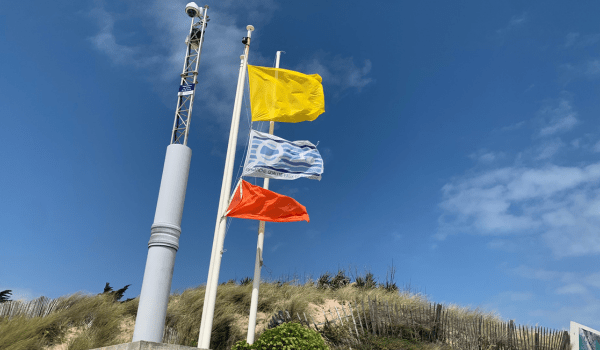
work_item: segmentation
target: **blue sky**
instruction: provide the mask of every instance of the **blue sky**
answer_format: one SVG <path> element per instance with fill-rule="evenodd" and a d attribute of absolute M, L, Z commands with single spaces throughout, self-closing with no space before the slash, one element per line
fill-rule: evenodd
<path fill-rule="evenodd" d="M 308 208 L 310 223 L 267 223 L 263 277 L 273 279 L 286 275 L 314 276 L 340 268 L 369 269 L 382 280 L 392 263 L 397 267 L 396 282 L 426 293 L 432 301 L 484 308 L 519 323 L 567 329 L 570 320 L 600 329 L 600 156 L 600 29 L 597 21 L 600 5 L 590 2 L 521 1 L 503 2 L 378 2 L 330 1 L 280 2 L 264 0 L 208 2 L 211 21 L 207 28 L 188 146 L 193 153 L 172 287 L 174 292 L 206 283 L 239 62 L 246 25 L 255 25 L 249 63 L 272 67 L 276 50 L 285 51 L 280 67 L 323 76 L 327 112 L 311 123 L 277 124 L 275 134 L 286 139 L 316 142 L 326 165 L 322 180 L 271 181 L 271 190 L 293 197 Z M 77 292 L 100 293 L 106 281 L 118 288 L 131 283 L 125 297 L 139 296 L 166 148 L 170 140 L 189 19 L 184 13 L 185 1 L 135 1 L 3 2 L 0 6 L 0 91 L 1 121 L 0 215 L 3 229 L 0 247 L 0 290 L 13 289 L 14 298 L 57 297 Z M 257 222 L 234 219 L 226 236 L 220 281 L 253 275 Z M 248 108 L 243 108 L 236 164 L 240 164 L 248 129 Z"/>

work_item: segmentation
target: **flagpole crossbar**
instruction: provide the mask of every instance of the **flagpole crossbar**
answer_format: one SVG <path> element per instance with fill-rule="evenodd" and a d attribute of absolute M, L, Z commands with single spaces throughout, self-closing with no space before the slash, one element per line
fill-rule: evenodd
<path fill-rule="evenodd" d="M 205 29 L 209 20 L 207 14 L 208 6 L 204 6 L 204 17 L 196 17 L 192 18 L 189 35 L 186 39 L 187 48 L 185 61 L 183 67 L 178 95 L 178 99 L 173 129 L 171 137 L 171 144 L 180 144 L 187 145 L 189 129 L 192 112 L 195 93 L 195 87 L 198 81 L 198 69 L 204 38 Z"/>

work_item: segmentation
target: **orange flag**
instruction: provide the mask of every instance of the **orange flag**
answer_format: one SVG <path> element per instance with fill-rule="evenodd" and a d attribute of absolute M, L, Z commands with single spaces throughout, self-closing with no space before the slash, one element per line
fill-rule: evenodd
<path fill-rule="evenodd" d="M 225 216 L 239 218 L 259 220 L 273 222 L 286 222 L 305 221 L 309 222 L 309 216 L 307 213 L 306 208 L 291 197 L 284 196 L 251 184 L 243 180 L 237 186 Z"/>

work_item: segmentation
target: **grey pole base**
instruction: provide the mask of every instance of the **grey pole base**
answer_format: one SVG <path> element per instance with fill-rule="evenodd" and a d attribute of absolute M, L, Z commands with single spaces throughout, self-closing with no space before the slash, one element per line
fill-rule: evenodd
<path fill-rule="evenodd" d="M 127 343 L 121 344 L 98 348 L 89 350 L 193 350 L 198 350 L 198 347 L 192 347 L 180 345 L 172 344 L 168 344 L 145 341 L 135 341 L 137 342 Z"/>

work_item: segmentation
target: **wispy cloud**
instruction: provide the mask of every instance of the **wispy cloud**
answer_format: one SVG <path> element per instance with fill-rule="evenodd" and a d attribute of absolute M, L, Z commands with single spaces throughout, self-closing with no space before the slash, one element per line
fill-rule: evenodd
<path fill-rule="evenodd" d="M 499 158 L 501 158 L 505 155 L 501 152 L 493 152 L 486 149 L 482 149 L 470 154 L 468 157 L 478 162 L 485 163 L 491 163 L 498 159 Z"/>
<path fill-rule="evenodd" d="M 159 58 L 155 56 L 147 56 L 141 46 L 130 46 L 119 44 L 114 34 L 114 27 L 117 15 L 109 13 L 101 6 L 97 6 L 90 11 L 88 15 L 96 20 L 100 28 L 99 32 L 95 35 L 89 38 L 90 41 L 97 50 L 107 55 L 114 64 L 135 65 L 145 67 L 149 65 L 157 63 Z"/>
<path fill-rule="evenodd" d="M 283 243 L 279 242 L 281 243 L 277 243 L 271 247 L 271 251 L 274 252 L 278 250 L 285 244 Z"/>
<path fill-rule="evenodd" d="M 584 295 L 588 293 L 589 292 L 587 288 L 582 285 L 578 283 L 573 283 L 559 288 L 554 291 L 558 294 L 579 294 Z"/>
<path fill-rule="evenodd" d="M 189 30 L 190 21 L 184 13 L 186 1 L 163 1 L 155 0 L 143 6 L 132 2 L 125 3 L 128 8 L 126 16 L 109 11 L 103 1 L 96 2 L 96 6 L 87 14 L 96 21 L 99 29 L 97 34 L 89 39 L 94 48 L 107 57 L 112 63 L 137 69 L 144 69 L 152 73 L 147 75 L 150 82 L 155 85 L 155 90 L 165 102 L 171 104 L 174 94 L 165 93 L 164 85 L 176 86 L 185 53 L 184 40 Z M 242 37 L 246 35 L 245 24 L 253 24 L 257 28 L 254 35 L 260 35 L 260 26 L 268 23 L 279 7 L 274 0 L 265 0 L 246 2 L 227 0 L 220 2 L 218 8 L 210 8 L 208 13 L 211 20 L 207 27 L 200 67 L 201 83 L 198 87 L 196 99 L 202 101 L 203 110 L 210 111 L 210 117 L 203 113 L 198 116 L 210 124 L 216 120 L 223 130 L 229 125 L 239 69 L 239 57 L 243 52 Z M 308 73 L 318 73 L 323 76 L 325 85 L 332 86 L 336 93 L 350 90 L 359 91 L 373 81 L 369 76 L 371 65 L 369 60 L 365 61 L 362 67 L 355 66 L 351 58 L 335 57 L 331 60 L 329 55 L 321 53 L 300 65 Z M 145 31 L 151 39 L 133 44 L 126 38 L 131 34 L 118 29 L 120 20 L 139 24 L 140 31 Z M 272 60 L 262 56 L 258 50 L 251 50 L 249 60 L 252 64 L 269 65 Z"/>
<path fill-rule="evenodd" d="M 569 82 L 576 79 L 595 79 L 600 78 L 600 59 L 597 58 L 573 63 L 565 63 L 559 66 L 559 68 L 561 71 L 562 78 L 565 82 Z"/>
<path fill-rule="evenodd" d="M 559 138 L 554 138 L 549 140 L 545 140 L 536 148 L 535 153 L 537 154 L 535 157 L 536 160 L 543 160 L 551 158 L 562 148 L 565 146 L 564 142 Z"/>
<path fill-rule="evenodd" d="M 528 20 L 527 13 L 521 13 L 523 14 L 512 16 L 511 18 L 506 26 L 497 30 L 496 29 L 496 33 L 500 36 L 503 36 L 510 32 L 511 32 L 523 26 L 527 21 Z"/>
<path fill-rule="evenodd" d="M 533 145 L 519 152 L 512 166 L 494 167 L 495 152 L 481 149 L 470 157 L 479 160 L 479 165 L 467 175 L 459 176 L 442 187 L 441 215 L 437 237 L 441 239 L 456 233 L 503 236 L 509 235 L 528 236 L 547 247 L 555 257 L 582 256 L 600 254 L 600 198 L 600 190 L 597 185 L 600 178 L 600 161 L 568 166 L 552 164 L 558 153 L 569 151 L 585 151 L 592 146 L 581 147 L 579 140 L 576 147 L 570 148 L 556 135 L 571 129 L 578 123 L 577 114 L 568 99 L 563 97 L 555 104 L 548 104 L 542 108 L 536 118 L 540 127 L 534 132 Z M 516 248 L 503 239 L 496 239 L 489 247 L 511 250 Z"/>
<path fill-rule="evenodd" d="M 564 271 L 556 271 L 522 265 L 515 268 L 507 269 L 508 274 L 535 281 L 537 286 L 543 290 L 535 293 L 526 289 L 518 291 L 504 291 L 493 297 L 485 307 L 491 309 L 502 309 L 506 315 L 514 316 L 521 314 L 519 323 L 531 323 L 532 319 L 545 318 L 557 324 L 564 324 L 568 320 L 575 320 L 590 325 L 597 324 L 597 316 L 600 311 L 600 301 L 597 297 L 600 273 L 587 273 Z M 554 298 L 560 298 L 560 302 L 543 309 L 534 309 L 523 314 L 523 310 L 519 303 L 527 303 L 530 308 L 534 305 L 536 300 L 545 300 L 544 293 L 552 294 Z"/>
<path fill-rule="evenodd" d="M 463 232 L 488 235 L 525 234 L 537 234 L 556 256 L 578 256 L 600 253 L 600 238 L 597 234 L 600 229 L 600 192 L 595 185 L 600 178 L 600 162 L 586 166 L 580 167 L 564 167 L 552 165 L 539 168 L 517 167 L 509 167 L 493 170 L 451 182 L 443 187 L 443 200 L 440 205 L 444 213 L 440 218 L 440 233 L 445 234 Z"/>
<path fill-rule="evenodd" d="M 343 57 L 337 56 L 331 57 L 329 53 L 318 52 L 311 58 L 294 68 L 302 72 L 310 74 L 315 73 L 319 74 L 323 79 L 323 85 L 333 89 L 334 98 L 338 98 L 349 91 L 359 92 L 368 85 L 375 81 L 369 76 L 372 66 L 371 61 L 367 59 L 362 63 L 362 67 L 355 64 L 353 57 Z"/>
<path fill-rule="evenodd" d="M 499 130 L 501 131 L 509 131 L 516 130 L 521 128 L 525 125 L 525 121 L 522 121 L 505 127 L 503 127 Z"/>
<path fill-rule="evenodd" d="M 539 131 L 539 136 L 544 137 L 567 131 L 571 129 L 578 124 L 577 114 L 573 109 L 569 100 L 565 98 L 560 98 L 557 106 L 549 105 L 544 106 L 538 113 L 541 119 L 542 128 Z"/>
<path fill-rule="evenodd" d="M 529 266 L 523 265 L 518 266 L 518 267 L 510 269 L 511 273 L 523 278 L 536 280 L 543 281 L 552 281 L 563 284 L 575 281 L 578 277 L 575 273 L 571 272 L 566 272 L 549 270 L 542 268 L 533 268 Z"/>
<path fill-rule="evenodd" d="M 567 48 L 583 48 L 595 45 L 597 43 L 600 41 L 600 34 L 592 34 L 582 35 L 576 32 L 571 32 L 566 35 L 564 47 Z"/>

